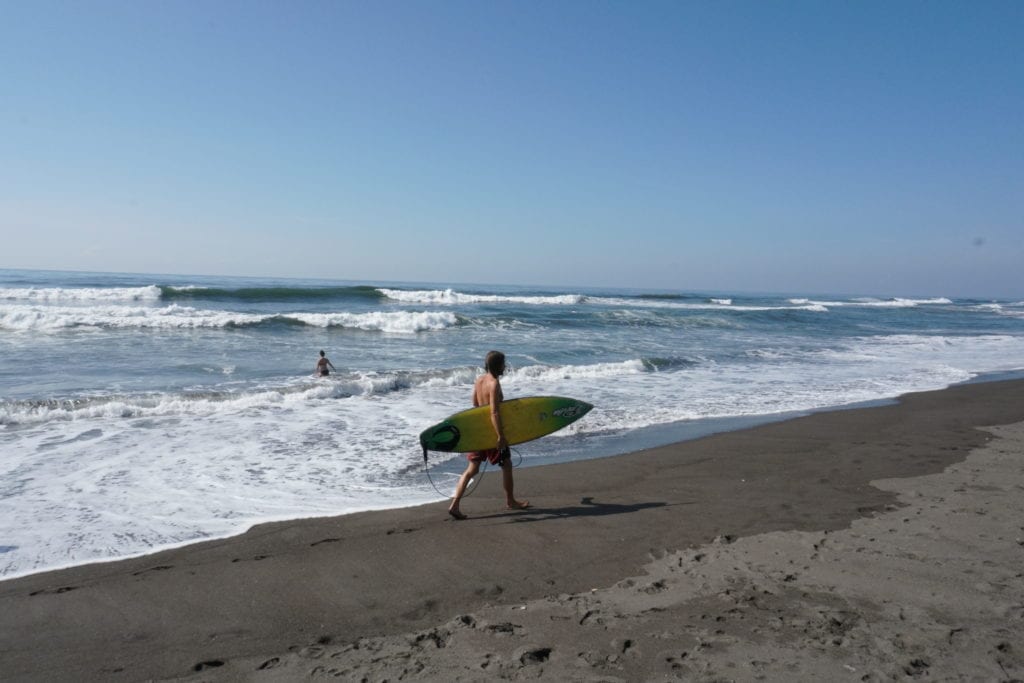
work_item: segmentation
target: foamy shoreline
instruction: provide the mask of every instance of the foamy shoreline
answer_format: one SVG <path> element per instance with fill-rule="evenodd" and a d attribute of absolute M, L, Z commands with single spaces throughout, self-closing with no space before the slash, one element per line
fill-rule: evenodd
<path fill-rule="evenodd" d="M 976 426 L 1024 422 L 1024 380 L 967 385 L 905 397 L 896 405 L 824 413 L 623 456 L 517 471 L 517 491 L 535 505 L 524 513 L 503 511 L 497 478 L 486 481 L 464 508 L 471 520 L 448 522 L 443 504 L 263 525 L 237 537 L 194 545 L 141 558 L 34 575 L 0 583 L 0 644 L 6 680 L 144 680 L 195 676 L 197 680 L 293 680 L 343 672 L 396 677 L 402 667 L 422 678 L 475 680 L 497 671 L 511 677 L 645 680 L 686 671 L 736 677 L 827 665 L 840 677 L 875 673 L 857 667 L 882 652 L 870 649 L 890 636 L 872 629 L 880 612 L 860 604 L 877 598 L 855 582 L 844 589 L 834 575 L 850 564 L 808 564 L 835 539 L 870 571 L 888 571 L 885 556 L 857 550 L 848 533 L 869 534 L 858 525 L 881 520 L 897 533 L 927 533 L 916 515 L 893 518 L 905 503 L 884 480 L 937 475 L 992 439 Z M 924 500 L 929 513 L 992 521 L 987 487 L 1024 487 L 1017 445 L 1000 446 L 1009 466 L 994 483 L 977 478 L 955 496 L 929 493 Z M 1014 618 L 1019 581 L 994 554 L 998 575 L 981 577 L 988 595 L 1009 611 L 987 622 L 965 613 L 956 633 L 976 646 Z M 931 649 L 935 636 L 917 611 L 899 623 L 904 644 L 878 669 L 940 661 Z M 807 649 L 774 636 L 819 638 L 834 627 L 854 648 L 820 643 L 825 659 L 788 663 L 793 650 Z M 963 566 L 946 560 L 933 566 L 942 604 L 955 612 Z M 818 603 L 792 590 L 794 584 L 809 594 L 811 584 L 836 587 L 819 598 L 834 611 L 815 618 Z M 937 559 L 963 556 L 963 549 L 936 538 Z M 729 588 L 728 566 L 738 566 L 743 584 Z M 1008 672 L 1019 662 L 991 643 Z M 989 558 L 989 548 L 978 546 L 968 559 Z M 763 615 L 789 625 L 774 632 Z M 983 661 L 966 658 L 967 672 Z M 1012 540 L 1002 552 L 1020 552 Z M 394 657 L 366 658 L 374 650 Z M 834 659 L 852 652 L 863 659 Z"/>
<path fill-rule="evenodd" d="M 584 456 L 573 450 L 558 456 L 546 455 L 540 463 L 531 457 L 520 457 L 516 467 L 543 467 L 597 457 L 614 457 L 635 451 L 680 443 L 716 434 L 746 429 L 822 412 L 856 409 L 894 403 L 899 399 L 894 397 L 852 405 L 825 407 L 818 409 L 779 414 L 698 420 L 666 425 L 657 425 L 634 430 L 607 440 L 600 451 Z M 252 519 L 240 524 L 233 531 L 162 544 L 157 547 L 114 557 L 98 557 L 17 571 L 0 576 L 0 582 L 41 573 L 115 561 L 145 557 L 160 552 L 182 548 L 198 543 L 228 539 L 239 536 L 259 525 L 319 518 L 324 515 L 314 512 L 298 513 Z M 382 500 L 373 504 L 366 504 L 331 514 L 343 515 L 397 509 L 427 504 L 427 500 L 412 502 L 393 500 L 387 503 Z M 1022 378 L 1022 372 L 984 374 L 966 383 L 971 384 Z M 139 413 L 136 417 L 161 415 L 160 406 L 152 405 L 150 413 Z M 247 399 L 234 399 L 228 397 L 211 397 L 211 403 L 230 401 L 243 402 Z M 306 390 L 327 394 L 337 391 L 329 386 Z M 71 406 L 73 410 L 88 410 L 88 407 Z M 447 490 L 448 479 L 441 484 L 443 492 Z M 466 369 L 466 376 L 471 378 L 473 371 Z M 461 457 L 455 465 L 461 467 Z M 304 393 L 296 388 L 296 393 Z"/>

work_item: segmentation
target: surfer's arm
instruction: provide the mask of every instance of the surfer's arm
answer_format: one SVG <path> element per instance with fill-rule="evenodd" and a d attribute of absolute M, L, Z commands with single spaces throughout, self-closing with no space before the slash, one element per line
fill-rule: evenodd
<path fill-rule="evenodd" d="M 502 421 L 499 408 L 502 399 L 502 395 L 500 391 L 500 385 L 495 384 L 491 389 L 489 393 L 490 418 L 498 439 L 496 447 L 500 450 L 507 447 L 507 442 L 504 434 Z"/>
<path fill-rule="evenodd" d="M 503 449 L 508 445 L 503 431 L 503 427 L 500 414 L 497 403 L 492 403 L 491 406 L 490 415 L 492 424 L 498 437 L 496 448 Z"/>

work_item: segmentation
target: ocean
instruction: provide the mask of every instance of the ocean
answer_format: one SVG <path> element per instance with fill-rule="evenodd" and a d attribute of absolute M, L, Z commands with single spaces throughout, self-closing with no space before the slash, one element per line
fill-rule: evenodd
<path fill-rule="evenodd" d="M 552 394 L 584 399 L 596 408 L 562 432 L 516 448 L 514 462 L 521 467 L 610 455 L 809 412 L 888 400 L 902 394 L 1024 371 L 1024 301 L 676 291 L 218 277 L 0 270 L 0 577 L 8 578 L 53 568 L 143 554 L 162 548 L 241 533 L 255 523 L 437 502 L 439 513 L 465 463 L 463 455 L 432 453 L 426 466 L 418 442 L 419 431 L 470 404 L 471 386 L 489 349 L 503 349 L 511 366 L 503 382 L 506 397 Z M 326 379 L 312 376 L 321 348 L 338 370 Z"/>

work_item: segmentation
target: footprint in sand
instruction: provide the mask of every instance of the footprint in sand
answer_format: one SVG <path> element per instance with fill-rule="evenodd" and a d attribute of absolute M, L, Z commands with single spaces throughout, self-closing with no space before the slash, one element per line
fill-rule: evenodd
<path fill-rule="evenodd" d="M 640 589 L 641 592 L 648 594 L 654 594 L 659 593 L 667 589 L 667 586 L 665 582 L 661 580 L 658 580 Z"/>
<path fill-rule="evenodd" d="M 518 651 L 514 654 L 514 658 L 518 660 L 524 666 L 534 665 L 544 663 L 549 659 L 553 649 L 549 647 L 541 647 L 531 646 Z"/>
<path fill-rule="evenodd" d="M 198 672 L 203 671 L 209 669 L 216 668 L 220 667 L 224 665 L 224 661 L 220 660 L 209 660 L 197 663 L 193 668 L 193 670 Z"/>
<path fill-rule="evenodd" d="M 139 576 L 151 572 L 168 570 L 174 567 L 170 565 L 158 565 L 141 570 L 133 573 L 134 576 Z"/>
<path fill-rule="evenodd" d="M 319 645 L 309 645 L 311 646 L 289 648 L 289 650 L 294 652 L 300 657 L 307 659 L 320 659 L 325 653 L 325 648 Z"/>
<path fill-rule="evenodd" d="M 59 594 L 69 592 L 78 589 L 78 586 L 64 586 L 56 588 L 44 589 L 32 592 L 28 595 L 33 596 L 47 594 Z"/>
<path fill-rule="evenodd" d="M 338 542 L 342 540 L 341 538 L 327 538 L 311 543 L 310 546 L 313 547 L 327 543 L 331 543 Z"/>
<path fill-rule="evenodd" d="M 280 663 L 280 658 L 274 657 L 268 660 L 267 660 L 260 665 L 256 670 L 266 670 L 276 668 Z"/>

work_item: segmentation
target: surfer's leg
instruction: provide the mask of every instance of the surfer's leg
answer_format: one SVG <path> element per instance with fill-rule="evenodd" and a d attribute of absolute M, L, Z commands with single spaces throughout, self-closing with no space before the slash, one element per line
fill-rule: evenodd
<path fill-rule="evenodd" d="M 503 486 L 506 496 L 506 504 L 509 509 L 524 509 L 530 506 L 527 501 L 519 501 L 515 499 L 513 494 L 514 486 L 512 467 L 510 458 L 504 458 L 501 462 L 503 481 Z"/>
<path fill-rule="evenodd" d="M 478 472 L 480 468 L 480 462 L 476 461 L 470 460 L 465 471 L 461 476 L 456 487 L 452 502 L 449 508 L 449 512 L 454 518 L 459 519 L 464 518 L 459 508 L 461 498 L 462 498 L 469 483 Z"/>

